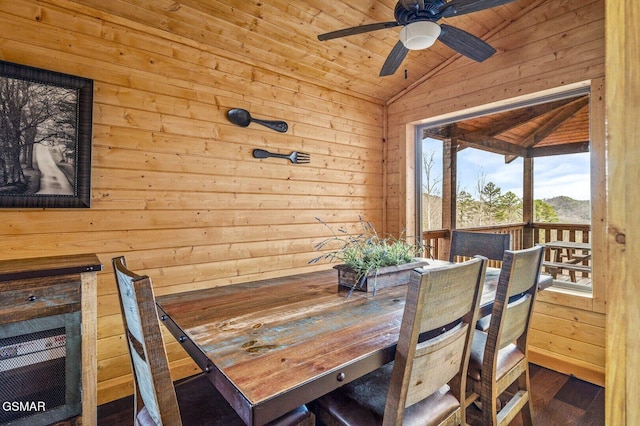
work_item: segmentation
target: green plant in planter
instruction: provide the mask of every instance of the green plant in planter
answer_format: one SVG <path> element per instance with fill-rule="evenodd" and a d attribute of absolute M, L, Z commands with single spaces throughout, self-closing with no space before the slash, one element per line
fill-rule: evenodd
<path fill-rule="evenodd" d="M 362 287 L 367 278 L 373 271 L 374 275 L 374 282 L 373 286 L 375 295 L 375 282 L 380 268 L 410 263 L 424 251 L 418 240 L 413 245 L 407 241 L 404 233 L 398 238 L 391 237 L 381 238 L 371 223 L 360 218 L 362 232 L 353 236 L 341 227 L 336 231 L 321 219 L 315 218 L 332 232 L 332 236 L 315 245 L 316 250 L 333 249 L 313 259 L 308 263 L 316 263 L 322 260 L 333 262 L 337 261 L 343 263 L 354 271 L 357 275 L 356 284 L 350 289 L 349 296 L 357 286 Z"/>

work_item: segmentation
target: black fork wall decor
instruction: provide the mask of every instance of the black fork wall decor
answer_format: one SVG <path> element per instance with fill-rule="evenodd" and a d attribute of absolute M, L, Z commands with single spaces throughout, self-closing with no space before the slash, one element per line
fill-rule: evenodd
<path fill-rule="evenodd" d="M 277 158 L 288 159 L 291 163 L 298 164 L 306 164 L 310 163 L 310 154 L 302 152 L 294 151 L 287 155 L 286 154 L 272 153 L 268 151 L 260 149 L 253 149 L 253 157 L 262 159 L 272 157 Z"/>

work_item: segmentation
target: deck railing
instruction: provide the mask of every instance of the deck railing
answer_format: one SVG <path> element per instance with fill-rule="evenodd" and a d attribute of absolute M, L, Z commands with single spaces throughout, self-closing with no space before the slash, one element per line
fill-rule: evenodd
<path fill-rule="evenodd" d="M 589 224 L 570 224 L 548 223 L 534 223 L 532 227 L 534 231 L 533 237 L 534 244 L 543 244 L 547 242 L 556 241 L 586 243 L 591 243 L 591 228 Z M 565 287 L 582 290 L 586 289 L 591 290 L 591 272 L 579 272 L 568 270 L 561 272 L 557 277 Z M 590 271 L 592 263 L 591 256 L 587 256 L 583 261 L 577 262 L 577 266 L 586 266 Z M 545 251 L 545 261 L 553 261 L 556 259 L 551 259 L 551 250 Z M 552 269 L 547 270 L 553 273 Z"/>
<path fill-rule="evenodd" d="M 424 256 L 429 257 L 435 259 L 440 259 L 440 254 L 442 249 L 442 245 L 443 241 L 448 240 L 450 234 L 448 230 L 444 229 L 438 230 L 432 230 L 424 232 L 423 233 L 422 241 L 425 248 L 425 252 Z"/>
<path fill-rule="evenodd" d="M 552 241 L 591 243 L 591 228 L 589 224 L 536 223 L 529 225 L 523 223 L 509 224 L 470 228 L 464 228 L 465 231 L 498 233 L 511 233 L 511 249 L 515 250 L 522 249 L 525 229 L 529 228 L 533 230 L 533 244 L 542 244 Z M 445 245 L 450 237 L 450 231 L 446 229 L 423 231 L 423 240 L 425 247 L 425 256 L 446 260 L 446 254 Z M 590 285 L 590 272 L 581 272 L 581 286 Z M 591 266 L 591 258 L 583 261 L 584 265 Z M 550 254 L 547 250 L 545 254 L 545 260 L 550 261 Z M 561 281 L 566 277 L 560 276 Z"/>
<path fill-rule="evenodd" d="M 534 244 L 543 244 L 550 241 L 557 241 L 576 242 L 589 243 L 591 240 L 591 228 L 589 224 L 571 224 L 549 223 L 535 223 L 531 226 L 534 230 Z"/>

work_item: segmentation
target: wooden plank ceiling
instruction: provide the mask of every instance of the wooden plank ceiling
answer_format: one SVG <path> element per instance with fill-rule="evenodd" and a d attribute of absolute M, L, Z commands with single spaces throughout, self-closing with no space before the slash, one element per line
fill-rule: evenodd
<path fill-rule="evenodd" d="M 325 87 L 329 89 L 379 103 L 383 103 L 425 78 L 441 69 L 460 55 L 440 42 L 425 50 L 410 52 L 394 75 L 379 78 L 380 70 L 387 56 L 398 40 L 399 27 L 392 28 L 320 42 L 317 35 L 349 27 L 373 23 L 394 21 L 395 0 L 110 0 L 76 0 L 81 4 L 192 40 L 210 47 L 214 53 Z M 531 0 L 519 0 L 502 6 L 439 21 L 462 29 L 485 40 L 523 14 L 532 4 Z"/>
<path fill-rule="evenodd" d="M 77 0 L 80 4 L 169 33 L 168 38 L 197 44 L 219 56 L 240 61 L 277 73 L 380 104 L 386 103 L 438 72 L 446 72 L 446 66 L 462 56 L 439 41 L 426 50 L 409 52 L 397 71 L 391 76 L 379 77 L 380 70 L 387 56 L 398 40 L 400 26 L 326 41 L 319 41 L 317 35 L 349 27 L 394 20 L 395 0 L 93 0 Z M 577 108 L 574 103 L 562 102 L 547 106 L 543 114 L 541 108 L 499 114 L 458 123 L 457 136 L 466 143 L 509 155 L 526 156 L 547 155 L 561 152 L 548 147 L 560 144 L 570 144 L 569 152 L 578 152 L 588 148 L 588 104 Z M 528 11 L 543 4 L 543 0 L 518 0 L 508 4 L 477 12 L 438 21 L 464 30 L 490 43 L 490 39 L 516 19 L 525 18 Z M 433 137 L 448 137 L 452 129 L 433 130 Z M 508 44 L 501 40 L 502 49 L 508 49 Z"/>

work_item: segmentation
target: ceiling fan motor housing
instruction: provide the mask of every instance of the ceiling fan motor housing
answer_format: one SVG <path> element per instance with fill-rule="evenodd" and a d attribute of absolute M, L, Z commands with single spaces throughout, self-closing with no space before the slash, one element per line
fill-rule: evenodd
<path fill-rule="evenodd" d="M 447 2 L 440 0 L 436 0 L 430 2 L 424 3 L 424 8 L 417 3 L 411 4 L 409 8 L 405 8 L 401 2 L 397 2 L 394 12 L 394 16 L 397 22 L 403 26 L 418 21 L 430 21 L 435 22 L 442 17 L 440 10 Z"/>

